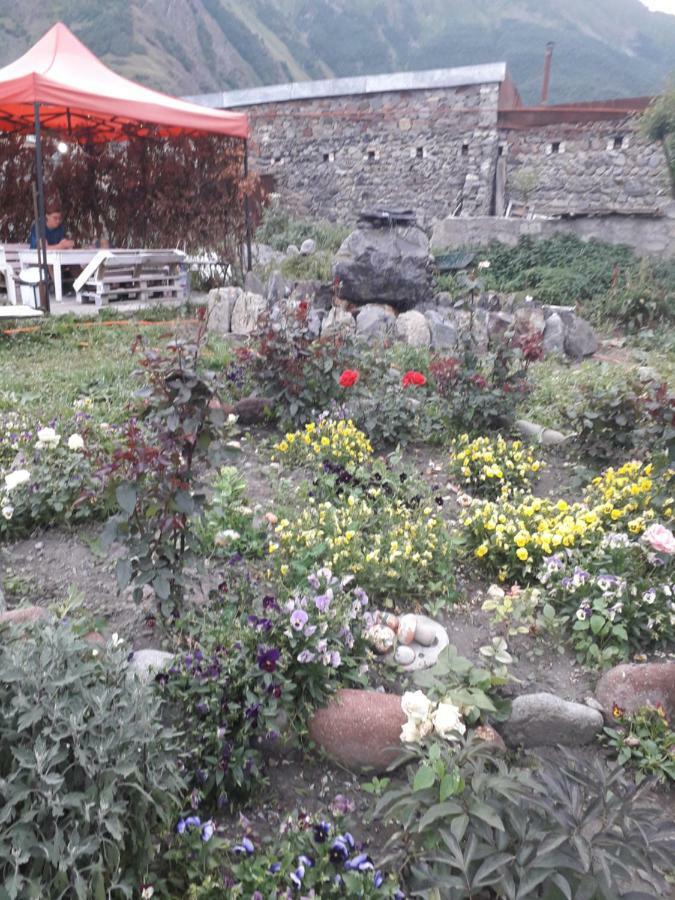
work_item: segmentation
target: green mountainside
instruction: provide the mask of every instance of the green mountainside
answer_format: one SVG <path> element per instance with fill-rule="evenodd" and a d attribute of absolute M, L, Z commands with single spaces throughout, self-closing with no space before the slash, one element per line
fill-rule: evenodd
<path fill-rule="evenodd" d="M 0 66 L 19 56 L 56 21 L 62 20 L 104 61 L 121 74 L 178 95 L 298 80 L 506 61 L 526 103 L 538 100 L 545 43 L 555 41 L 551 93 L 552 103 L 658 93 L 675 67 L 675 16 L 650 12 L 637 0 L 372 0 L 102 0 L 28 0 L 21 4 L 0 0 Z"/>

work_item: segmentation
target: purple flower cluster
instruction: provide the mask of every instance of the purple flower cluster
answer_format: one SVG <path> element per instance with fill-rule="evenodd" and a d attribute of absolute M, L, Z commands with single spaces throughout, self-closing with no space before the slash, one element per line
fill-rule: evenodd
<path fill-rule="evenodd" d="M 215 832 L 215 826 L 213 820 L 208 820 L 202 824 L 200 818 L 196 816 L 187 816 L 189 817 L 179 819 L 175 829 L 177 834 L 181 835 L 194 829 L 199 829 L 202 841 L 207 842 L 212 838 Z"/>

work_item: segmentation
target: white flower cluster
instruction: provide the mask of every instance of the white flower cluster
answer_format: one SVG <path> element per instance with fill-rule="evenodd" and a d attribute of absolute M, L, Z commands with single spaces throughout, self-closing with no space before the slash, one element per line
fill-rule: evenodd
<path fill-rule="evenodd" d="M 61 439 L 53 427 L 44 427 L 37 432 L 37 437 L 38 439 L 36 445 L 37 449 L 49 449 L 57 447 Z"/>
<path fill-rule="evenodd" d="M 448 741 L 457 741 L 466 731 L 466 726 L 462 719 L 460 708 L 451 702 L 445 701 L 435 704 L 430 701 L 422 691 L 405 692 L 401 701 L 402 708 L 407 717 L 407 722 L 403 725 L 400 736 L 403 743 L 420 743 L 434 732 L 441 738 Z"/>

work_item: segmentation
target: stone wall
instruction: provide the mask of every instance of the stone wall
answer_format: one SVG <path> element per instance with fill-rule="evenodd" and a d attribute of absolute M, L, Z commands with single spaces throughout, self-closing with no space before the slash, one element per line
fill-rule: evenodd
<path fill-rule="evenodd" d="M 586 240 L 594 238 L 608 243 L 629 245 L 640 255 L 652 255 L 667 259 L 675 259 L 675 201 L 663 205 L 663 216 L 628 216 L 612 214 L 601 216 L 583 216 L 567 219 L 516 219 L 499 217 L 447 218 L 435 223 L 432 236 L 432 248 L 438 249 L 485 245 L 494 240 L 514 247 L 521 236 L 529 236 L 535 239 L 545 239 L 561 233 L 572 233 Z"/>
<path fill-rule="evenodd" d="M 316 98 L 242 107 L 250 115 L 252 130 L 252 169 L 272 179 L 284 205 L 299 214 L 352 223 L 364 208 L 375 206 L 415 208 L 422 222 L 454 210 L 466 215 L 488 215 L 492 210 L 492 196 L 498 147 L 497 118 L 499 83 L 422 90 L 381 92 L 365 95 Z"/>
<path fill-rule="evenodd" d="M 555 213 L 600 210 L 633 213 L 660 210 L 670 197 L 670 184 L 665 156 L 659 144 L 649 142 L 640 134 L 638 117 L 626 117 L 613 120 L 577 123 L 565 122 L 528 128 L 500 131 L 500 142 L 506 161 L 506 197 L 519 201 L 536 213 L 547 215 Z"/>

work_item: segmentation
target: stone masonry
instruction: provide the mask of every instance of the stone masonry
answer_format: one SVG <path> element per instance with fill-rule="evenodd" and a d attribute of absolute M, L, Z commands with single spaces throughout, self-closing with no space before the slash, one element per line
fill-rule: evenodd
<path fill-rule="evenodd" d="M 525 108 L 503 62 L 450 69 L 329 80 L 247 89 L 191 98 L 211 107 L 240 109 L 248 113 L 251 123 L 251 163 L 269 192 L 278 193 L 283 206 L 296 215 L 352 224 L 365 207 L 414 208 L 422 225 L 451 216 L 469 217 L 502 216 L 511 207 L 513 215 L 605 214 L 662 216 L 672 193 L 662 146 L 647 141 L 640 132 L 639 115 L 648 99 Z"/>

